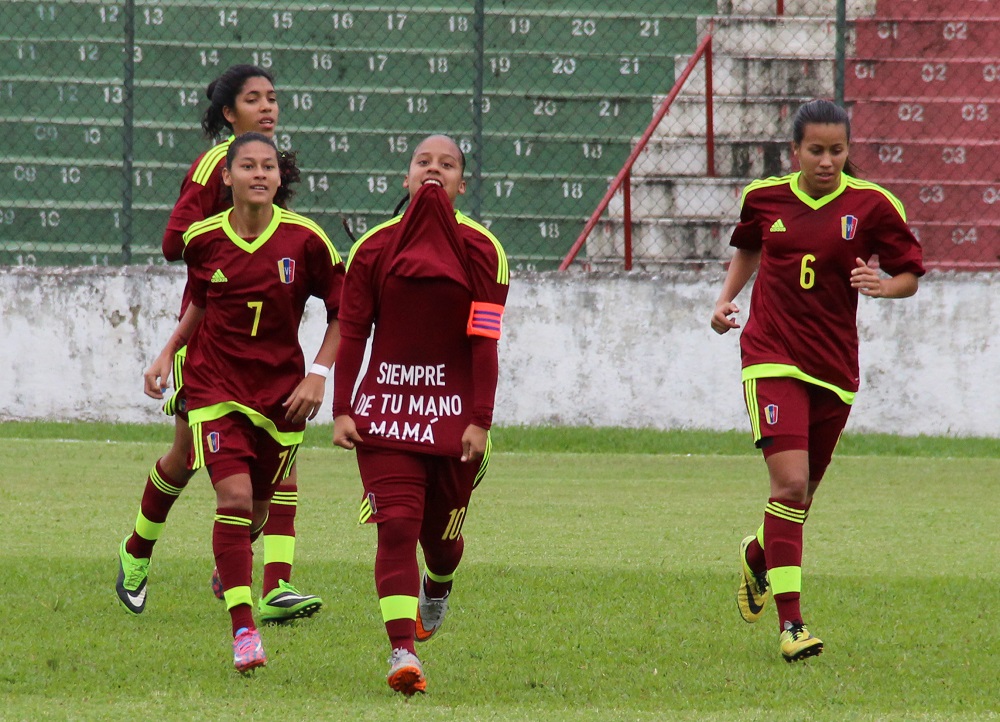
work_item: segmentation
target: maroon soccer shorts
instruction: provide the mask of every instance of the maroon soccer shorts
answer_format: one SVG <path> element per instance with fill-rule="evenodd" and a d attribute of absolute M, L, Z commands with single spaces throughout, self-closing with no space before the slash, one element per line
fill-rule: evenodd
<path fill-rule="evenodd" d="M 254 426 L 244 414 L 234 412 L 215 420 L 200 423 L 193 426 L 194 440 L 191 468 L 206 467 L 213 483 L 237 474 L 248 474 L 251 479 L 254 500 L 270 499 L 276 486 L 286 477 L 294 461 L 299 445 L 285 446 L 280 444 L 264 430 Z"/>
<path fill-rule="evenodd" d="M 847 421 L 851 408 L 831 390 L 793 378 L 777 377 L 753 379 L 744 382 L 744 394 L 756 446 L 762 450 L 765 458 L 782 451 L 803 450 L 809 452 L 809 480 L 821 480 Z"/>
<path fill-rule="evenodd" d="M 422 520 L 422 536 L 428 534 L 445 539 L 458 539 L 472 493 L 474 480 L 481 468 L 481 464 L 464 462 L 456 458 L 379 448 L 373 449 L 358 445 L 357 458 L 364 491 L 359 522 L 380 522 L 397 518 Z"/>

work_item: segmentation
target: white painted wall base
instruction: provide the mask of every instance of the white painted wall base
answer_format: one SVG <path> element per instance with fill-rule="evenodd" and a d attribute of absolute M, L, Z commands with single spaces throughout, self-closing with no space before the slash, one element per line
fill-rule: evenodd
<path fill-rule="evenodd" d="M 723 274 L 721 267 L 708 271 L 683 271 L 667 274 L 545 274 L 513 276 L 505 323 L 496 422 L 505 425 L 578 425 L 670 428 L 747 429 L 740 388 L 738 336 L 717 337 L 707 323 Z M 184 280 L 182 267 L 131 267 L 119 269 L 1 269 L 0 279 L 0 419 L 89 420 L 147 422 L 161 419 L 158 403 L 142 395 L 142 372 L 171 333 Z M 931 273 L 915 298 L 897 301 L 860 300 L 862 387 L 848 428 L 853 431 L 917 434 L 1000 437 L 1000 338 L 995 321 L 1000 315 L 1000 274 Z M 318 300 L 308 308 L 301 338 L 309 363 L 323 333 L 324 314 Z M 748 308 L 749 295 L 746 291 L 737 301 Z"/>

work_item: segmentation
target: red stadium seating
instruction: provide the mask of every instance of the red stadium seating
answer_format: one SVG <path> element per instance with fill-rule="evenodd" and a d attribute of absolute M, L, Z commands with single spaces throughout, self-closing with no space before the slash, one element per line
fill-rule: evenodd
<path fill-rule="evenodd" d="M 883 18 L 931 18 L 954 19 L 977 18 L 996 15 L 995 4 L 988 0 L 877 0 L 876 16 Z"/>
<path fill-rule="evenodd" d="M 845 73 L 845 93 L 854 98 L 877 98 L 898 95 L 901 89 L 924 96 L 946 96 L 952 98 L 973 100 L 988 97 L 1000 99 L 1000 59 L 980 59 L 960 58 L 909 59 L 893 58 L 889 59 L 853 59 L 847 62 Z"/>
<path fill-rule="evenodd" d="M 980 57 L 984 58 L 995 57 L 994 49 L 1000 44 L 1000 22 L 998 17 L 955 20 L 939 19 L 908 19 L 895 14 L 892 19 L 874 18 L 858 19 L 855 23 L 855 53 L 858 58 L 937 58 L 942 59 Z M 1000 5 L 993 12 L 1000 17 Z"/>
<path fill-rule="evenodd" d="M 864 178 L 883 184 L 903 201 L 911 225 L 922 241 L 928 262 L 947 268 L 1000 268 L 1000 165 L 995 162 L 1000 143 L 996 130 L 1000 125 L 1000 59 L 995 52 L 1000 43 L 1000 4 L 989 0 L 878 0 L 874 17 L 856 21 L 854 51 L 845 68 L 845 96 L 852 113 L 852 158 Z"/>

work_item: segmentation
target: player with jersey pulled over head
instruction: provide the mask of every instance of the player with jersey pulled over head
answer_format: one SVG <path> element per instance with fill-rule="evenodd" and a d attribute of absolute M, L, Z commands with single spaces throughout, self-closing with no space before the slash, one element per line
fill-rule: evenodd
<path fill-rule="evenodd" d="M 452 208 L 456 197 L 464 192 L 464 155 L 451 137 L 436 135 L 424 139 L 415 149 L 403 184 L 411 198 L 406 212 L 372 229 L 354 244 L 349 257 L 340 314 L 341 341 L 334 373 L 334 444 L 355 450 L 364 491 L 359 522 L 377 524 L 375 583 L 391 651 L 387 681 L 392 689 L 407 696 L 426 691 L 426 680 L 413 643 L 427 640 L 442 626 L 454 578 L 465 547 L 462 531 L 472 492 L 485 473 L 490 457 L 490 436 L 498 372 L 498 348 L 509 281 L 507 258 L 498 240 L 486 228 Z M 372 335 L 370 361 L 355 393 L 370 331 Z M 424 553 L 425 569 L 422 578 L 417 561 L 417 543 Z"/>
<path fill-rule="evenodd" d="M 307 419 L 314 418 L 323 400 L 326 378 L 335 358 L 339 338 L 337 318 L 345 266 L 323 230 L 313 221 L 272 204 L 280 181 L 277 150 L 268 136 L 247 132 L 231 142 L 222 181 L 233 190 L 234 208 L 192 225 L 183 236 L 191 302 L 181 322 L 175 343 L 188 343 L 184 386 L 188 417 L 193 437 L 192 470 L 206 466 L 217 496 L 212 544 L 224 598 L 232 621 L 234 664 L 241 672 L 264 664 L 266 659 L 254 619 L 251 593 L 252 541 L 264 527 L 273 493 L 291 470 Z M 306 371 L 297 333 L 307 300 L 311 295 L 324 301 L 329 323 L 313 365 Z"/>
<path fill-rule="evenodd" d="M 256 132 L 273 139 L 279 116 L 279 106 L 272 74 L 254 65 L 232 65 L 207 86 L 209 103 L 200 122 L 206 138 L 220 141 L 196 159 L 184 178 L 162 240 L 162 252 L 167 261 L 180 261 L 184 249 L 183 234 L 191 225 L 232 207 L 231 192 L 221 178 L 232 139 L 247 132 Z M 195 472 L 187 466 L 193 443 L 184 410 L 183 375 L 186 350 L 169 343 L 144 374 L 145 394 L 161 400 L 172 372 L 175 390 L 163 409 L 175 419 L 175 435 L 170 449 L 155 463 L 146 480 L 139 511 L 133 529 L 120 545 L 116 592 L 123 607 L 133 614 L 143 613 L 147 600 L 149 567 L 154 546 L 164 530 L 169 511 Z M 313 614 L 323 605 L 318 596 L 302 594 L 290 584 L 295 544 L 294 522 L 297 506 L 296 471 L 294 467 L 276 491 L 273 509 L 264 531 L 264 592 L 260 607 L 266 621 L 280 622 Z M 282 180 L 273 201 L 284 208 L 293 194 L 292 185 L 300 177 L 293 153 L 278 156 Z M 190 290 L 186 285 L 179 314 L 183 314 L 190 300 Z M 212 585 L 217 595 L 222 595 L 217 574 L 213 573 Z"/>
<path fill-rule="evenodd" d="M 908 227 L 903 205 L 885 188 L 855 178 L 849 160 L 850 122 L 846 111 L 829 101 L 816 99 L 801 106 L 794 117 L 792 149 L 801 170 L 785 176 L 753 181 L 743 192 L 740 220 L 730 241 L 735 250 L 711 319 L 711 326 L 719 335 L 741 326 L 732 316 L 741 310 L 733 301 L 756 271 L 748 318 L 740 336 L 744 397 L 756 446 L 762 450 L 770 478 L 770 493 L 759 530 L 742 541 L 740 549 L 741 582 L 737 592 L 738 609 L 746 622 L 758 621 L 770 596 L 774 598 L 779 624 L 779 649 L 789 663 L 819 654 L 824 644 L 805 627 L 800 609 L 803 526 L 847 419 L 859 385 L 857 311 L 859 294 L 872 298 L 912 297 L 924 272 L 921 247 Z M 869 263 L 877 255 L 878 270 Z"/>

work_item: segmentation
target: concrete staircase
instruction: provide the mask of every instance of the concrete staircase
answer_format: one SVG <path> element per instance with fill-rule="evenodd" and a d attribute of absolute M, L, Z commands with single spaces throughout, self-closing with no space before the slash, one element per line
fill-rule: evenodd
<path fill-rule="evenodd" d="M 785 0 L 785 15 L 776 17 L 774 0 L 718 0 L 716 16 L 699 18 L 699 37 L 713 31 L 713 63 L 716 178 L 708 178 L 705 147 L 706 113 L 704 96 L 705 66 L 700 62 L 634 167 L 632 192 L 633 212 L 633 261 L 636 269 L 654 270 L 665 265 L 714 263 L 729 256 L 728 240 L 739 214 L 739 201 L 743 187 L 754 178 L 787 172 L 791 167 L 789 148 L 789 117 L 802 102 L 816 96 L 833 97 L 836 32 L 833 4 L 814 0 Z M 610 204 L 607 221 L 600 223 L 588 240 L 587 252 L 593 267 L 620 267 L 624 251 L 622 199 L 620 193 Z M 848 18 L 869 15 L 874 11 L 874 0 L 849 0 Z M 690 56 L 675 59 L 676 75 L 680 74 Z M 664 96 L 653 97 L 654 110 Z"/>

